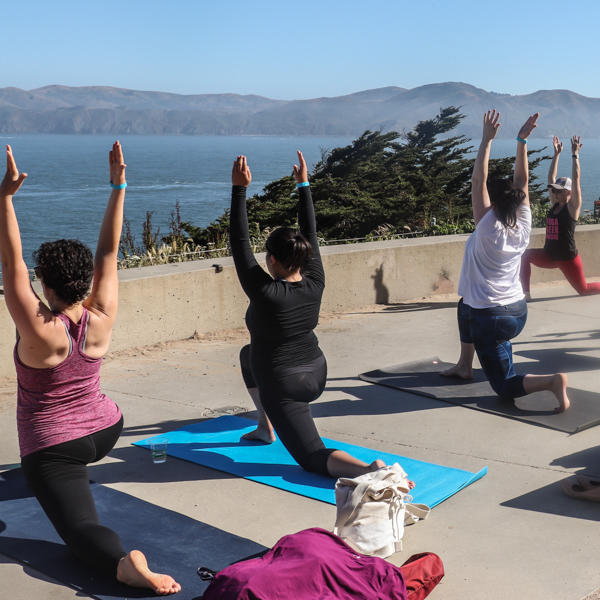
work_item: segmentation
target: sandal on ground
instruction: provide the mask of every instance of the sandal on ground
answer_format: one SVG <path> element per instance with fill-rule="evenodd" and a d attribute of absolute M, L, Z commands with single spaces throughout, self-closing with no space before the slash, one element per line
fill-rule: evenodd
<path fill-rule="evenodd" d="M 600 485 L 592 485 L 591 487 L 587 488 L 580 484 L 579 481 L 580 476 L 574 476 L 562 481 L 561 483 L 561 487 L 564 493 L 569 496 L 575 498 L 595 502 L 600 502 Z M 596 483 L 596 481 L 589 478 L 585 478 Z"/>
<path fill-rule="evenodd" d="M 600 487 L 600 477 L 593 477 L 582 475 L 577 475 L 573 478 L 575 478 L 577 485 L 586 490 L 593 489 Z"/>

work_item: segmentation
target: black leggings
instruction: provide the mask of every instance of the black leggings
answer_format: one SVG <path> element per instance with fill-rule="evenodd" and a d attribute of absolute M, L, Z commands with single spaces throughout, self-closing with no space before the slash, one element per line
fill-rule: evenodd
<path fill-rule="evenodd" d="M 87 464 L 101 459 L 112 449 L 120 434 L 123 426 L 123 417 L 120 421 L 112 426 L 90 435 L 46 448 L 23 457 L 21 462 L 24 475 L 46 514 L 60 536 L 75 555 L 81 560 L 115 577 L 119 559 L 126 555 L 119 537 L 115 532 L 99 524 L 94 502 L 90 487 Z"/>
<path fill-rule="evenodd" d="M 310 412 L 309 402 L 318 398 L 324 390 L 327 374 L 327 365 L 323 354 L 308 364 L 274 369 L 265 367 L 252 360 L 251 346 L 247 345 L 242 348 L 240 355 L 242 374 L 247 388 L 258 388 L 261 404 L 281 441 L 292 456 L 305 470 L 319 473 L 329 476 L 327 469 L 327 459 L 334 449 L 327 449 L 321 440 Z"/>

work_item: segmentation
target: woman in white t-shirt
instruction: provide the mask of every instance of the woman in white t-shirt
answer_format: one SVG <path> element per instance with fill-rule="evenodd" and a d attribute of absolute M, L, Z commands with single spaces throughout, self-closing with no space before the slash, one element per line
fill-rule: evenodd
<path fill-rule="evenodd" d="M 517 150 L 513 181 L 503 180 L 487 181 L 491 144 L 500 126 L 500 114 L 494 110 L 484 114 L 482 139 L 474 166 L 472 180 L 472 205 L 476 229 L 467 240 L 458 291 L 462 297 L 458 305 L 458 321 L 461 345 L 461 352 L 457 364 L 441 374 L 466 379 L 472 378 L 472 363 L 475 351 L 494 391 L 502 398 L 512 399 L 538 391 L 547 390 L 553 392 L 558 402 L 558 413 L 568 409 L 567 376 L 563 373 L 547 375 L 516 375 L 513 364 L 511 339 L 517 336 L 524 327 L 527 316 L 527 306 L 519 278 L 521 256 L 528 246 L 531 227 L 531 217 L 528 192 L 528 165 L 526 141 L 536 124 L 539 113 L 530 116 L 521 128 L 517 137 Z"/>

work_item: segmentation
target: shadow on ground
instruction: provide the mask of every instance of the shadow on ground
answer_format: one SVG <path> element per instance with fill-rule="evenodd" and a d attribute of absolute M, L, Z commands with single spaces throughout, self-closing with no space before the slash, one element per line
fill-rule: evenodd
<path fill-rule="evenodd" d="M 118 532 L 125 548 L 139 547 L 148 555 L 151 568 L 158 565 L 182 584 L 182 591 L 176 596 L 182 600 L 192 600 L 208 586 L 196 576 L 197 566 L 208 565 L 218 570 L 233 562 L 265 550 L 264 546 L 184 515 L 174 512 L 105 486 L 91 485 L 100 522 Z M 60 539 L 36 500 L 32 497 L 21 471 L 16 469 L 2 474 L 0 484 L 2 496 L 0 530 L 0 552 L 78 591 L 78 595 L 114 600 L 125 598 L 155 598 L 151 590 L 132 588 L 119 584 L 112 576 L 95 571 L 76 560 Z"/>
<path fill-rule="evenodd" d="M 581 468 L 581 470 L 576 473 L 600 477 L 600 445 L 554 459 L 551 464 L 556 466 L 560 466 L 566 468 Z"/>
<path fill-rule="evenodd" d="M 501 506 L 518 509 L 588 520 L 593 521 L 600 521 L 600 513 L 597 503 L 571 498 L 563 493 L 560 486 L 560 482 L 556 482 L 512 499 L 501 503 Z"/>
<path fill-rule="evenodd" d="M 556 482 L 512 499 L 502 503 L 501 506 L 570 517 L 595 521 L 600 521 L 600 512 L 598 503 L 572 498 L 563 493 L 560 486 L 560 482 Z M 592 476 L 600 476 L 600 446 L 595 446 L 575 453 L 554 459 L 550 465 L 568 468 L 582 467 L 577 473 Z"/>
<path fill-rule="evenodd" d="M 381 294 L 376 287 L 377 292 L 376 297 L 376 304 L 382 305 L 382 309 L 377 311 L 355 312 L 351 312 L 346 314 L 374 314 L 391 313 L 418 312 L 441 309 L 456 308 L 458 302 L 454 301 L 450 302 L 444 301 L 437 302 L 433 301 L 417 302 L 409 302 L 391 303 L 383 301 L 386 295 Z M 531 303 L 538 303 L 564 299 L 570 296 L 557 296 L 551 297 L 535 298 L 531 300 Z M 578 297 L 578 294 L 573 294 L 572 297 Z"/>
<path fill-rule="evenodd" d="M 382 309 L 375 311 L 350 312 L 344 314 L 377 314 L 392 313 L 413 312 L 417 312 L 440 309 L 456 308 L 458 302 L 418 302 L 396 303 L 384 303 L 378 302 L 377 304 L 382 305 Z"/>

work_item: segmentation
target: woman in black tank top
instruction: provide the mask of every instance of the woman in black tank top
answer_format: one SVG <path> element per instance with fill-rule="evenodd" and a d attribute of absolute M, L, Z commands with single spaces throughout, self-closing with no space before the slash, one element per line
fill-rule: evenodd
<path fill-rule="evenodd" d="M 581 258 L 575 245 L 574 232 L 580 213 L 582 201 L 581 197 L 579 153 L 582 146 L 579 136 L 575 136 L 571 139 L 572 155 L 572 178 L 564 177 L 556 178 L 559 158 L 563 145 L 555 135 L 553 139 L 554 153 L 548 175 L 548 186 L 552 203 L 546 222 L 546 238 L 544 248 L 527 250 L 522 257 L 520 274 L 522 286 L 527 299 L 531 300 L 530 287 L 531 264 L 541 268 L 559 268 L 574 289 L 581 295 L 600 294 L 600 283 L 586 283 Z"/>

